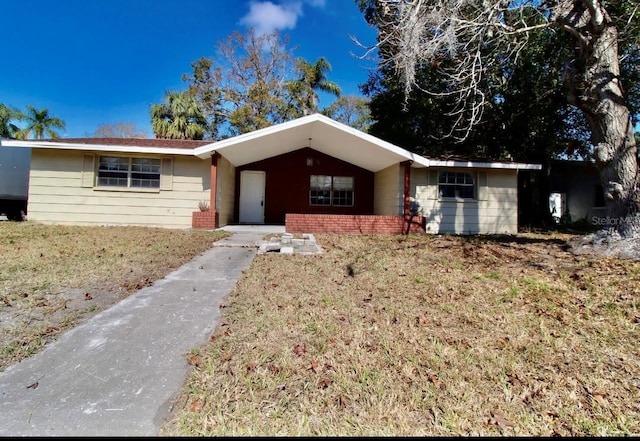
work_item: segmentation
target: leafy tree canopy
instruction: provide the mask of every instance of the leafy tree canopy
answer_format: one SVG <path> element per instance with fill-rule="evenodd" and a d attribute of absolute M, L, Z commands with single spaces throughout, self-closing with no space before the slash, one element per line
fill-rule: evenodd
<path fill-rule="evenodd" d="M 5 138 L 14 138 L 20 129 L 15 123 L 15 121 L 20 120 L 21 114 L 17 109 L 8 106 L 4 104 L 0 103 L 0 137 Z"/>
<path fill-rule="evenodd" d="M 45 137 L 56 139 L 60 136 L 58 130 L 65 130 L 66 126 L 65 122 L 61 119 L 51 114 L 47 108 L 38 109 L 32 105 L 26 105 L 26 112 L 18 112 L 16 118 L 25 124 L 23 127 L 15 133 L 17 139 L 28 139 L 33 135 L 37 139 L 42 139 Z"/>
<path fill-rule="evenodd" d="M 371 133 L 415 152 L 429 156 L 457 155 L 491 159 L 512 159 L 520 161 L 543 162 L 554 157 L 588 155 L 588 135 L 586 123 L 579 113 L 567 103 L 564 88 L 558 86 L 560 71 L 551 61 L 564 48 L 549 32 L 540 31 L 530 37 L 537 42 L 522 49 L 515 63 L 497 69 L 487 78 L 485 86 L 488 104 L 483 110 L 483 115 L 464 140 L 454 143 L 450 137 L 455 109 L 453 102 L 415 90 L 406 95 L 402 81 L 394 69 L 385 66 L 370 75 L 362 90 L 371 100 L 372 125 Z M 416 72 L 416 80 L 424 84 L 429 84 L 432 90 L 447 90 L 447 85 L 433 65 L 426 65 Z"/>
<path fill-rule="evenodd" d="M 286 86 L 291 97 L 294 112 L 300 114 L 299 116 L 309 115 L 318 111 L 317 103 L 318 99 L 317 91 L 320 91 L 331 94 L 339 98 L 341 94 L 341 88 L 335 83 L 328 80 L 327 74 L 331 69 L 329 62 L 321 56 L 316 62 L 312 64 L 302 58 L 295 59 L 295 64 L 298 78 L 287 82 Z"/>
<path fill-rule="evenodd" d="M 566 97 L 568 91 L 563 82 L 565 64 L 561 60 L 571 59 L 573 55 L 572 42 L 568 35 L 552 28 L 533 30 L 527 34 L 527 43 L 512 58 L 505 54 L 483 70 L 484 78 L 478 85 L 482 92 L 485 105 L 479 113 L 473 127 L 465 126 L 460 106 L 454 99 L 450 78 L 442 72 L 452 68 L 443 55 L 430 63 L 422 63 L 416 68 L 414 80 L 418 86 L 407 91 L 405 80 L 397 66 L 384 57 L 396 50 L 390 42 L 384 40 L 385 30 L 390 24 L 383 19 L 384 2 L 356 0 L 368 21 L 380 27 L 380 69 L 370 75 L 369 80 L 362 87 L 363 92 L 372 99 L 373 133 L 396 142 L 410 149 L 427 154 L 473 154 L 492 158 L 511 157 L 521 160 L 533 160 L 561 156 L 587 157 L 590 151 L 589 128 L 583 115 L 568 103 Z M 625 22 L 621 40 L 621 77 L 632 119 L 637 125 L 640 109 L 640 53 L 638 43 L 639 27 L 627 22 L 638 10 L 631 8 L 632 2 L 621 0 L 612 2 L 612 14 Z M 424 93 L 425 84 L 432 93 Z M 454 130 L 468 127 L 468 132 Z"/>
<path fill-rule="evenodd" d="M 165 92 L 165 102 L 151 106 L 151 111 L 152 127 L 154 134 L 157 138 L 176 139 L 203 139 L 207 122 L 205 117 L 194 96 L 185 91 L 180 92 L 172 91 Z"/>
<path fill-rule="evenodd" d="M 368 132 L 372 123 L 369 106 L 370 102 L 368 99 L 355 95 L 346 95 L 340 97 L 327 107 L 323 109 L 321 113 L 335 120 L 364 132 Z"/>
<path fill-rule="evenodd" d="M 188 85 L 188 92 L 195 97 L 206 118 L 205 133 L 206 138 L 218 139 L 252 131 L 318 111 L 318 92 L 322 91 L 339 97 L 341 93 L 340 87 L 328 79 L 331 66 L 326 58 L 320 56 L 314 64 L 294 56 L 294 48 L 289 46 L 289 37 L 276 32 L 268 34 L 258 34 L 252 28 L 245 33 L 234 32 L 217 45 L 216 57 L 202 57 L 191 64 L 192 72 L 181 77 Z"/>

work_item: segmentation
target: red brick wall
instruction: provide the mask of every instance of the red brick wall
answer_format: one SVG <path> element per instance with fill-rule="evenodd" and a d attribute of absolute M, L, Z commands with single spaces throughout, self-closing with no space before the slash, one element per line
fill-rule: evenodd
<path fill-rule="evenodd" d="M 408 219 L 407 221 L 401 216 L 354 215 L 297 214 L 287 214 L 285 228 L 287 232 L 294 233 L 341 233 L 364 234 L 405 234 L 407 231 Z M 410 233 L 425 233 L 423 217 L 416 216 L 411 220 Z"/>
<path fill-rule="evenodd" d="M 204 212 L 199 211 L 192 213 L 192 229 L 199 229 L 212 230 L 218 227 L 217 214 L 212 211 L 208 211 Z"/>

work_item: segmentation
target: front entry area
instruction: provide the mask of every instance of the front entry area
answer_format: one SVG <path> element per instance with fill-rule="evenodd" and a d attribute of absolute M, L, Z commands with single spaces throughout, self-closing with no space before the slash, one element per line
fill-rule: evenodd
<path fill-rule="evenodd" d="M 265 191 L 266 173 L 263 171 L 246 170 L 241 172 L 240 177 L 239 212 L 239 223 L 244 224 L 264 224 L 264 207 Z"/>

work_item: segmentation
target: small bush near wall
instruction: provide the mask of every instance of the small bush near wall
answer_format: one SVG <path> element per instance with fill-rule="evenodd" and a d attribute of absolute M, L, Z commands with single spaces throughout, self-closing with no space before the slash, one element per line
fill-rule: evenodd
<path fill-rule="evenodd" d="M 339 233 L 362 234 L 403 234 L 407 233 L 408 219 L 406 222 L 403 216 L 352 215 L 333 215 L 311 214 L 287 214 L 285 224 L 286 231 L 292 233 Z M 420 216 L 416 216 L 411 219 L 411 224 L 409 229 L 409 233 L 424 233 L 424 219 Z"/>

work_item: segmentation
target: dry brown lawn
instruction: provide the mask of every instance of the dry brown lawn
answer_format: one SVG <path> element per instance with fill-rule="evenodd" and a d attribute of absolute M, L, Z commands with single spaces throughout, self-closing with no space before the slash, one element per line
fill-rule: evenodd
<path fill-rule="evenodd" d="M 136 227 L 103 227 L 49 226 L 26 222 L 0 222 L 0 370 L 29 356 L 40 349 L 62 332 L 110 306 L 141 288 L 151 284 L 194 257 L 211 247 L 212 243 L 229 234 L 222 232 L 189 231 Z"/>
<path fill-rule="evenodd" d="M 226 301 L 223 318 L 208 344 L 184 355 L 193 368 L 161 433 L 167 435 L 640 435 L 640 262 L 570 254 L 564 245 L 569 236 L 534 234 L 505 237 L 315 235 L 316 240 L 325 250 L 320 256 L 259 254 Z M 157 279 L 211 246 L 223 233 L 124 227 L 68 227 L 4 222 L 0 226 L 0 369 L 28 356 L 65 330 Z"/>
<path fill-rule="evenodd" d="M 344 236 L 319 234 L 315 237 L 326 253 L 314 256 L 259 255 L 227 301 L 224 317 L 209 343 L 186 356 L 194 368 L 162 433 L 169 435 L 445 435 L 640 435 L 640 262 L 574 256 L 565 250 L 566 235 L 522 235 L 515 237 L 385 236 Z"/>

